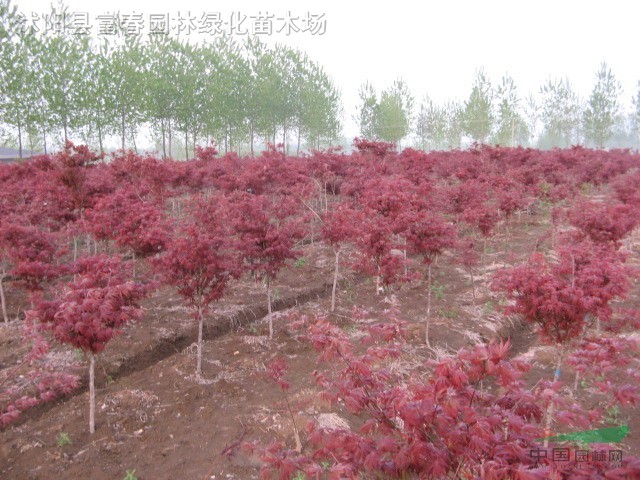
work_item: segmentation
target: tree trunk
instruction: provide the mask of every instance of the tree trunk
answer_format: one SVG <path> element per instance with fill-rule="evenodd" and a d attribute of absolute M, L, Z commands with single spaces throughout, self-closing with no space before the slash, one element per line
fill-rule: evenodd
<path fill-rule="evenodd" d="M 169 158 L 172 158 L 172 137 L 171 122 L 171 118 L 169 118 L 168 121 L 168 144 L 169 154 Z"/>
<path fill-rule="evenodd" d="M 19 158 L 21 159 L 23 158 L 23 154 L 22 135 L 22 124 L 20 120 L 18 118 L 18 130 L 19 150 Z"/>
<path fill-rule="evenodd" d="M 469 272 L 471 281 L 472 289 L 472 293 L 473 305 L 475 308 L 476 300 L 475 282 L 474 279 L 473 271 L 472 267 L 469 267 Z"/>
<path fill-rule="evenodd" d="M 6 306 L 6 302 L 3 283 L 4 278 L 6 273 L 4 269 L 3 269 L 1 274 L 0 275 L 0 302 L 2 309 L 3 318 L 5 323 L 9 322 Z"/>
<path fill-rule="evenodd" d="M 254 157 L 254 126 L 252 121 L 250 124 L 250 148 L 251 156 Z"/>
<path fill-rule="evenodd" d="M 287 130 L 285 127 L 283 130 L 283 149 L 285 153 L 285 155 L 288 155 L 288 151 L 287 134 Z"/>
<path fill-rule="evenodd" d="M 203 315 L 202 308 L 198 306 L 198 333 L 197 354 L 197 358 L 196 375 L 201 378 L 202 368 L 202 354 L 203 332 L 203 321 L 204 317 Z"/>
<path fill-rule="evenodd" d="M 331 308 L 331 312 L 335 311 L 336 295 L 336 291 L 339 272 L 339 264 L 340 248 L 336 249 L 334 246 L 335 260 L 335 265 L 333 282 L 332 291 Z"/>
<path fill-rule="evenodd" d="M 299 156 L 301 140 L 301 134 L 300 127 L 298 127 L 297 144 L 296 152 L 296 156 Z"/>
<path fill-rule="evenodd" d="M 185 160 L 188 160 L 189 158 L 188 149 L 189 143 L 188 136 L 188 132 L 185 128 Z"/>
<path fill-rule="evenodd" d="M 488 291 L 488 284 L 487 273 L 486 264 L 487 242 L 487 236 L 483 237 L 483 253 L 482 257 L 483 269 L 483 279 L 485 287 Z"/>
<path fill-rule="evenodd" d="M 124 105 L 121 110 L 121 133 L 122 139 L 121 137 L 122 145 L 122 150 L 124 154 L 125 148 L 125 139 L 126 135 L 125 128 L 125 110 Z"/>
<path fill-rule="evenodd" d="M 101 154 L 105 153 L 104 152 L 103 143 L 101 126 L 99 122 L 98 123 L 97 125 L 98 129 L 98 134 L 99 146 Z"/>
<path fill-rule="evenodd" d="M 47 152 L 46 131 L 46 126 L 44 120 L 44 112 L 42 118 L 43 122 L 42 125 L 43 141 L 44 153 L 46 156 Z"/>
<path fill-rule="evenodd" d="M 95 431 L 95 356 L 93 352 L 89 352 L 90 365 L 89 374 L 89 398 L 90 402 L 89 411 L 89 430 L 92 435 Z"/>
<path fill-rule="evenodd" d="M 426 321 L 425 336 L 426 346 L 431 347 L 430 343 L 429 334 L 430 321 L 431 301 L 431 289 L 432 291 L 431 282 L 431 277 L 432 277 L 431 273 L 432 267 L 431 263 L 429 263 L 428 268 L 428 291 L 427 304 Z"/>
<path fill-rule="evenodd" d="M 267 298 L 269 322 L 269 334 L 270 338 L 273 338 L 273 322 L 271 314 L 272 314 L 272 308 L 271 289 L 271 285 L 269 276 L 267 273 L 266 277 L 267 293 Z"/>
<path fill-rule="evenodd" d="M 549 437 L 551 433 L 551 425 L 555 409 L 555 405 L 552 400 L 547 410 L 547 415 L 545 425 L 543 448 L 548 448 L 549 442 Z M 554 373 L 554 382 L 558 382 L 560 379 L 562 362 L 563 358 L 564 349 L 564 345 L 561 345 L 559 353 L 555 372 Z"/>
<path fill-rule="evenodd" d="M 163 155 L 163 159 L 166 159 L 166 136 L 164 120 L 161 120 L 161 127 L 162 141 Z"/>

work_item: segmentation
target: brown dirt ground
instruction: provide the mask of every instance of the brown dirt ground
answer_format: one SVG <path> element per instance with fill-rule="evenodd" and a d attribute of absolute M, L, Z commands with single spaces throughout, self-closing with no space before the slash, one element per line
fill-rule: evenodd
<path fill-rule="evenodd" d="M 290 307 L 309 317 L 323 315 L 357 338 L 361 323 L 382 318 L 391 301 L 399 307 L 401 319 L 410 322 L 411 354 L 417 362 L 435 354 L 423 346 L 426 284 L 419 282 L 398 286 L 382 295 L 375 295 L 373 281 L 347 272 L 341 279 L 336 313 L 327 316 L 333 260 L 332 250 L 317 244 L 304 246 L 304 261 L 283 271 L 277 282 L 277 310 L 273 315 L 276 335 L 269 340 L 263 287 L 250 281 L 238 282 L 215 308 L 206 326 L 202 379 L 195 378 L 195 326 L 176 293 L 164 288 L 146 303 L 146 318 L 112 342 L 98 359 L 96 433 L 88 434 L 88 394 L 85 387 L 72 396 L 26 413 L 22 421 L 0 433 L 0 478 L 27 480 L 62 478 L 122 479 L 133 469 L 138 480 L 178 478 L 197 479 L 258 479 L 259 461 L 236 447 L 242 442 L 282 440 L 293 447 L 292 423 L 280 388 L 261 375 L 265 364 L 278 355 L 286 357 L 289 367 L 287 378 L 292 384 L 289 394 L 297 425 L 302 428 L 311 419 L 336 422 L 353 420 L 336 416 L 319 398 L 310 372 L 318 368 L 315 351 L 286 326 Z M 513 356 L 523 355 L 534 362 L 526 381 L 532 386 L 539 378 L 553 377 L 554 353 L 540 345 L 530 328 L 500 313 L 501 299 L 484 288 L 483 267 L 475 268 L 476 297 L 474 301 L 469 275 L 449 256 L 442 256 L 434 270 L 434 288 L 430 340 L 436 354 L 444 354 L 483 339 L 511 337 Z M 489 241 L 486 272 L 526 259 L 536 246 L 544 250 L 549 244 L 539 241 L 549 225 L 544 218 L 523 216 L 510 224 L 508 237 L 504 227 Z M 0 331 L 0 369 L 14 365 L 21 354 L 19 321 Z M 640 453 L 640 426 L 637 409 L 623 409 L 614 420 L 629 424 L 631 432 L 622 446 L 628 452 Z M 352 307 L 364 308 L 368 312 L 365 320 L 352 321 Z M 55 353 L 61 361 L 74 362 L 74 352 L 60 349 Z M 22 301 L 9 287 L 7 300 L 15 306 Z M 66 434 L 72 444 L 57 446 L 61 434 Z M 630 303 L 640 306 L 637 287 Z M 634 244 L 636 264 L 640 249 Z M 84 365 L 76 369 L 86 377 Z"/>

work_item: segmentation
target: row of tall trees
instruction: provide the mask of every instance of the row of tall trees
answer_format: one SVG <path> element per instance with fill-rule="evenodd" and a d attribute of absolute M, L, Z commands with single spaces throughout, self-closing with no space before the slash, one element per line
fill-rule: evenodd
<path fill-rule="evenodd" d="M 0 6 L 2 44 L 0 72 L 0 122 L 21 151 L 25 146 L 46 151 L 54 141 L 57 146 L 70 139 L 83 141 L 104 150 L 105 139 L 116 137 L 121 148 L 135 148 L 137 133 L 149 129 L 163 156 L 193 156 L 195 144 L 213 140 L 226 150 L 244 147 L 253 152 L 255 140 L 318 148 L 331 142 L 340 132 L 340 94 L 324 70 L 304 53 L 281 45 L 270 48 L 256 38 L 248 38 L 243 44 L 228 38 L 218 38 L 214 42 L 196 45 L 161 36 L 144 41 L 123 35 L 97 42 L 86 36 L 68 34 L 44 35 L 24 29 L 17 19 L 17 8 L 5 0 Z M 175 151 L 176 138 L 184 151 Z"/>
<path fill-rule="evenodd" d="M 566 147 L 576 144 L 603 147 L 613 142 L 632 144 L 640 142 L 640 81 L 633 102 L 633 112 L 629 115 L 625 114 L 621 100 L 622 86 L 606 63 L 602 63 L 595 75 L 593 90 L 587 99 L 581 99 L 567 79 L 549 79 L 540 89 L 537 98 L 530 94 L 523 98 L 512 76 L 504 75 L 498 84 L 494 85 L 483 69 L 477 70 L 469 97 L 464 102 L 450 101 L 440 105 L 425 95 L 414 113 L 414 101 L 403 80 L 398 80 L 378 98 L 375 88 L 369 83 L 363 84 L 359 92 L 360 104 L 355 118 L 360 128 L 360 134 L 366 138 L 397 142 L 414 132 L 417 145 L 423 149 L 459 148 L 464 138 L 477 142 L 504 145 L 536 145 L 543 148 Z"/>

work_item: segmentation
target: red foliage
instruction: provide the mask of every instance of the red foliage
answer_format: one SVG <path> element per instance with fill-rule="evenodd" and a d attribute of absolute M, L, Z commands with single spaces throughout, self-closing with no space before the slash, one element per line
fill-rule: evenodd
<path fill-rule="evenodd" d="M 558 421 L 571 425 L 586 426 L 592 412 L 584 412 L 569 399 L 559 397 L 557 384 L 542 382 L 533 390 L 528 390 L 520 379 L 529 366 L 521 362 L 507 360 L 510 343 L 494 343 L 461 350 L 457 355 L 430 362 L 431 375 L 402 375 L 387 368 L 389 361 L 399 356 L 405 347 L 401 327 L 390 324 L 374 326 L 360 344 L 368 345 L 361 354 L 343 331 L 325 321 L 319 321 L 310 327 L 309 339 L 320 354 L 321 359 L 331 363 L 325 371 L 315 371 L 314 375 L 324 397 L 337 409 L 344 409 L 359 417 L 360 429 L 322 428 L 313 422 L 307 427 L 308 441 L 305 453 L 300 454 L 277 443 L 257 450 L 264 465 L 261 478 L 293 479 L 300 471 L 313 478 L 344 479 L 384 476 L 396 478 L 549 478 L 560 473 L 577 474 L 586 470 L 589 475 L 602 475 L 607 466 L 594 462 L 578 463 L 574 461 L 554 463 L 550 452 L 535 442 L 542 434 L 541 422 L 544 410 L 552 401 L 556 404 Z M 638 459 L 626 457 L 619 468 L 622 475 L 637 475 L 640 471 Z M 542 451 L 547 454 L 538 462 L 532 451 Z"/>
<path fill-rule="evenodd" d="M 152 202 L 144 201 L 131 191 L 120 190 L 113 194 L 102 198 L 95 203 L 94 207 L 86 212 L 86 228 L 98 239 L 113 239 L 121 247 L 128 249 L 137 255 L 142 257 L 158 253 L 166 246 L 168 236 L 166 222 L 161 208 Z"/>
<path fill-rule="evenodd" d="M 98 161 L 103 158 L 103 155 L 93 154 L 86 145 L 75 146 L 72 142 L 67 141 L 64 150 L 53 156 L 54 163 L 58 166 L 59 172 L 59 180 L 68 190 L 76 209 L 81 210 L 88 204 L 89 198 L 89 194 L 87 186 L 87 169 L 94 165 Z"/>
<path fill-rule="evenodd" d="M 480 232 L 482 236 L 487 237 L 491 236 L 492 232 L 499 220 L 499 215 L 497 209 L 485 203 L 486 204 L 478 204 L 477 206 L 466 209 L 462 215 L 462 220 L 473 227 L 477 228 Z"/>
<path fill-rule="evenodd" d="M 580 236 L 589 238 L 595 242 L 602 243 L 610 242 L 617 246 L 623 237 L 633 230 L 640 221 L 636 206 L 620 203 L 602 203 L 580 199 L 568 213 L 568 217 L 571 224 L 579 229 Z"/>
<path fill-rule="evenodd" d="M 580 288 L 589 313 L 606 322 L 610 320 L 612 311 L 610 305 L 614 299 L 624 299 L 630 286 L 630 279 L 634 273 L 633 269 L 625 265 L 625 256 L 615 250 L 609 245 L 600 245 L 586 239 L 581 242 L 564 244 L 558 247 L 559 262 L 555 269 L 558 275 L 562 275 L 573 283 L 576 287 Z"/>
<path fill-rule="evenodd" d="M 23 226 L 16 223 L 6 223 L 0 231 L 0 261 L 4 260 L 12 266 L 7 272 L 12 275 L 31 293 L 42 290 L 45 283 L 65 273 L 65 268 L 57 263 L 60 252 L 56 236 L 33 226 Z"/>
<path fill-rule="evenodd" d="M 396 144 L 391 142 L 372 141 L 355 137 L 353 143 L 354 147 L 362 154 L 369 154 L 375 158 L 384 158 L 396 150 Z"/>
<path fill-rule="evenodd" d="M 59 342 L 69 344 L 86 352 L 98 354 L 115 335 L 121 332 L 124 325 L 141 317 L 142 311 L 138 304 L 146 292 L 146 288 L 141 284 L 129 280 L 128 266 L 117 257 L 108 257 L 103 255 L 81 259 L 77 265 L 77 279 L 68 284 L 63 295 L 54 301 L 42 301 L 35 311 L 27 312 L 46 326 Z"/>
<path fill-rule="evenodd" d="M 298 203 L 293 199 L 285 197 L 270 198 L 266 195 L 255 195 L 239 192 L 231 200 L 233 211 L 233 228 L 238 237 L 238 247 L 242 256 L 248 263 L 249 268 L 259 276 L 268 276 L 270 280 L 275 278 L 278 272 L 288 260 L 297 258 L 299 254 L 295 249 L 297 240 L 301 238 L 303 233 L 300 219 L 294 216 L 298 209 Z"/>
<path fill-rule="evenodd" d="M 562 277 L 555 274 L 553 266 L 546 262 L 542 255 L 536 253 L 530 259 L 528 263 L 498 272 L 494 278 L 493 288 L 507 293 L 508 298 L 515 301 L 515 305 L 508 308 L 509 312 L 521 315 L 526 321 L 537 324 L 540 328 L 539 332 L 543 340 L 558 344 L 565 343 L 581 334 L 584 328 L 586 315 L 589 311 L 589 304 L 581 289 Z"/>
<path fill-rule="evenodd" d="M 457 235 L 456 228 L 445 220 L 441 215 L 428 211 L 420 211 L 412 212 L 408 211 L 404 213 L 410 217 L 406 220 L 407 228 L 402 234 L 406 239 L 410 252 L 421 255 L 425 264 L 429 264 L 434 260 L 436 256 L 440 255 L 447 249 L 453 248 L 456 244 L 457 240 Z"/>
<path fill-rule="evenodd" d="M 166 251 L 153 263 L 165 282 L 176 287 L 177 291 L 189 304 L 194 311 L 207 308 L 211 303 L 220 299 L 229 282 L 240 273 L 237 255 L 235 251 L 228 224 L 229 218 L 223 208 L 215 208 L 213 204 L 209 204 L 210 209 L 202 213 L 211 217 L 206 225 L 193 222 L 180 226 L 167 245 Z"/>
<path fill-rule="evenodd" d="M 215 160 L 217 156 L 218 152 L 217 147 L 216 149 L 215 144 L 212 140 L 209 146 L 202 147 L 198 145 L 195 148 L 195 152 L 197 160 L 210 161 Z"/>

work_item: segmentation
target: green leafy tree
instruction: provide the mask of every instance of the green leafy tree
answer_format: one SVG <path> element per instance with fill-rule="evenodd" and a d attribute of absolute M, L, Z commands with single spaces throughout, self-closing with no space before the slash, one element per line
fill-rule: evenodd
<path fill-rule="evenodd" d="M 145 66 L 145 74 L 144 109 L 152 127 L 160 140 L 163 158 L 172 157 L 172 126 L 175 126 L 176 112 L 179 101 L 177 86 L 175 81 L 177 61 L 173 43 L 167 36 L 157 36 L 152 38 L 147 48 L 147 55 L 148 61 Z"/>
<path fill-rule="evenodd" d="M 231 40 L 221 39 L 216 46 L 219 65 L 218 72 L 211 72 L 207 78 L 214 81 L 209 84 L 212 89 L 217 92 L 217 97 L 207 96 L 216 104 L 209 110 L 216 113 L 210 117 L 216 119 L 216 123 L 222 126 L 225 149 L 234 148 L 242 142 L 246 142 L 247 136 L 252 135 L 250 117 L 247 112 L 252 104 L 251 99 L 253 95 L 252 86 L 251 68 L 248 60 L 243 54 L 242 46 Z"/>
<path fill-rule="evenodd" d="M 51 37 L 45 36 L 42 40 L 43 49 L 41 52 L 42 72 L 42 94 L 47 104 L 48 113 L 56 129 L 61 129 L 64 143 L 69 139 L 71 131 L 82 126 L 82 105 L 85 98 L 84 94 L 91 74 L 88 70 L 87 52 L 90 50 L 87 44 L 89 38 L 78 36 L 71 36 L 57 35 Z"/>
<path fill-rule="evenodd" d="M 298 153 L 300 148 L 300 138 L 304 136 L 308 148 L 320 149 L 322 142 L 329 144 L 337 138 L 341 129 L 341 123 L 340 119 L 341 111 L 340 93 L 322 67 L 305 57 L 301 77 L 303 81 L 300 92 L 300 103 L 298 113 Z"/>
<path fill-rule="evenodd" d="M 584 112 L 584 122 L 585 132 L 587 140 L 602 148 L 607 140 L 611 137 L 614 127 L 619 120 L 620 114 L 620 96 L 622 92 L 622 88 L 620 83 L 615 77 L 606 63 L 603 62 L 596 74 L 596 82 L 593 89 Z"/>
<path fill-rule="evenodd" d="M 118 128 L 121 140 L 121 147 L 124 151 L 126 147 L 127 132 L 132 140 L 135 148 L 135 137 L 139 127 L 145 119 L 143 115 L 144 111 L 144 94 L 145 82 L 144 67 L 147 63 L 147 57 L 146 52 L 138 37 L 127 36 L 122 44 L 111 50 L 108 60 L 109 64 L 108 68 L 112 72 L 110 86 L 111 96 L 109 106 L 114 110 L 119 123 Z"/>
<path fill-rule="evenodd" d="M 463 127 L 464 133 L 471 137 L 475 142 L 484 143 L 489 136 L 492 130 L 494 119 L 492 111 L 492 100 L 493 94 L 491 84 L 483 69 L 477 70 L 471 93 L 464 106 Z"/>
<path fill-rule="evenodd" d="M 540 92 L 541 96 L 540 113 L 543 126 L 543 137 L 540 142 L 541 146 L 548 147 L 567 147 L 571 145 L 572 139 L 577 139 L 577 133 L 580 127 L 580 118 L 581 108 L 579 98 L 570 85 L 568 79 L 552 81 L 550 78 L 541 88 Z"/>
<path fill-rule="evenodd" d="M 358 114 L 354 119 L 358 124 L 361 137 L 368 139 L 373 139 L 377 138 L 378 128 L 377 129 L 378 112 L 379 108 L 376 90 L 368 81 L 360 86 L 359 93 L 359 97 L 360 103 L 358 107 Z"/>
<path fill-rule="evenodd" d="M 413 98 L 405 82 L 401 79 L 396 79 L 390 89 L 383 91 L 375 113 L 375 125 L 376 137 L 389 142 L 399 142 L 410 133 L 410 127 L 412 120 Z"/>
<path fill-rule="evenodd" d="M 449 148 L 460 148 L 461 144 L 461 139 L 464 132 L 463 121 L 464 123 L 464 111 L 462 106 L 456 101 L 450 101 L 445 104 L 444 110 L 446 114 L 446 120 L 447 124 L 446 133 L 446 141 Z"/>
<path fill-rule="evenodd" d="M 23 158 L 23 148 L 27 135 L 32 136 L 37 129 L 38 117 L 36 109 L 38 104 L 37 98 L 39 89 L 33 69 L 33 48 L 35 39 L 24 33 L 18 33 L 11 41 L 7 40 L 2 49 L 2 55 L 0 69 L 0 113 L 3 123 L 14 129 L 15 135 L 10 136 L 16 139 L 20 158 Z"/>
<path fill-rule="evenodd" d="M 508 145 L 512 146 L 526 144 L 529 138 L 529 130 L 526 122 L 520 112 L 520 100 L 514 80 L 509 75 L 505 75 L 496 89 L 495 95 L 497 100 L 496 117 L 496 131 L 494 137 L 494 143 L 502 145 Z"/>
<path fill-rule="evenodd" d="M 640 140 L 640 81 L 638 81 L 637 92 L 632 101 L 633 106 L 633 110 L 631 116 L 631 123 L 633 131 L 636 140 Z"/>
<path fill-rule="evenodd" d="M 186 42 L 179 42 L 173 39 L 172 46 L 176 55 L 176 66 L 179 66 L 175 76 L 176 94 L 180 100 L 176 104 L 176 128 L 182 131 L 184 137 L 185 159 L 189 159 L 189 146 L 191 138 L 196 138 L 200 126 L 203 122 L 202 115 L 204 111 L 205 81 L 203 59 L 196 47 Z"/>
<path fill-rule="evenodd" d="M 447 135 L 448 121 L 446 108 L 440 106 L 436 104 L 426 95 L 420 105 L 419 111 L 416 118 L 416 133 L 420 146 L 423 150 L 432 149 L 444 149 L 447 145 Z"/>

